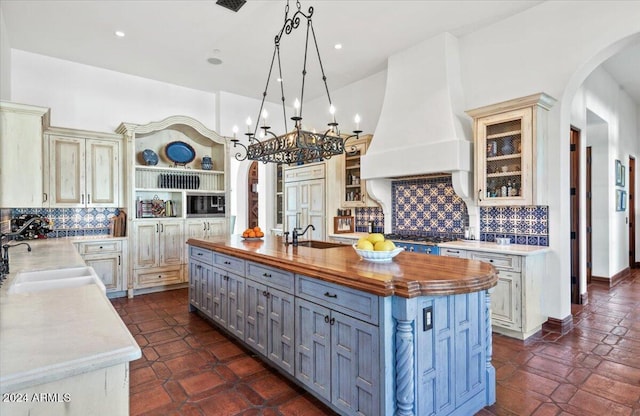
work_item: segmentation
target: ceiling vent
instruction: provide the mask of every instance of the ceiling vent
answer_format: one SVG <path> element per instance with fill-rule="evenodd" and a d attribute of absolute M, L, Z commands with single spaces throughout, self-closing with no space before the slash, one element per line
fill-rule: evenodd
<path fill-rule="evenodd" d="M 216 4 L 226 8 L 235 12 L 237 12 L 246 2 L 246 0 L 216 0 Z"/>

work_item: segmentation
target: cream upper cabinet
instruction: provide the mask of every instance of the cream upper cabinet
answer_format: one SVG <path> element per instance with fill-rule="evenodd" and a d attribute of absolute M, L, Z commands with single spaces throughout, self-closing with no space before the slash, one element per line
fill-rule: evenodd
<path fill-rule="evenodd" d="M 537 185 L 547 171 L 538 166 L 542 159 L 536 156 L 545 150 L 547 137 L 547 111 L 556 100 L 542 93 L 530 96 L 469 111 L 466 113 L 474 118 L 474 132 L 476 145 L 475 168 L 476 197 L 479 205 L 483 206 L 506 205 L 535 205 L 541 202 L 541 195 Z"/>
<path fill-rule="evenodd" d="M 85 138 L 83 133 L 67 131 L 67 134 L 48 132 L 49 168 L 49 190 L 51 207 L 118 207 L 120 203 L 120 185 L 122 165 L 120 161 L 121 147 L 121 137 L 117 135 L 104 134 L 111 139 L 107 140 L 96 138 Z"/>
<path fill-rule="evenodd" d="M 12 103 L 1 101 L 0 106 L 0 208 L 38 208 L 47 203 L 43 185 L 44 159 L 43 132 L 49 123 L 49 109 L 45 108 Z"/>
<path fill-rule="evenodd" d="M 316 230 L 309 229 L 302 239 L 325 240 L 325 228 L 326 218 L 325 209 L 326 205 L 325 200 L 326 196 L 325 189 L 325 165 L 321 163 L 312 165 L 296 167 L 285 169 L 284 176 L 284 194 L 285 216 L 284 231 L 292 232 L 295 227 L 304 228 L 311 223 Z"/>
<path fill-rule="evenodd" d="M 356 140 L 350 138 L 345 144 L 345 154 L 341 156 L 342 162 L 342 186 L 341 207 L 361 207 L 378 206 L 375 201 L 368 197 L 366 189 L 366 181 L 362 180 L 361 175 L 361 157 L 365 155 L 372 137 L 371 135 L 365 135 Z"/>

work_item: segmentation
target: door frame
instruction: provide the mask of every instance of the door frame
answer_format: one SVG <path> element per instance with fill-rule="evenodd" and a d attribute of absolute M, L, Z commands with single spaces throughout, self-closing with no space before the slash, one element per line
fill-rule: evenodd
<path fill-rule="evenodd" d="M 571 303 L 578 304 L 583 304 L 583 299 L 581 295 L 580 274 L 581 266 L 580 241 L 580 197 L 581 193 L 580 184 L 580 159 L 581 141 L 580 130 L 571 125 L 570 130 L 570 233 L 570 254 L 571 252 L 570 267 Z"/>
<path fill-rule="evenodd" d="M 628 246 L 629 250 L 629 268 L 634 268 L 638 266 L 635 260 L 636 246 L 635 207 L 635 157 L 630 155 L 628 162 L 628 172 L 629 176 L 628 185 L 628 206 L 629 212 L 627 217 L 629 225 L 629 242 Z"/>

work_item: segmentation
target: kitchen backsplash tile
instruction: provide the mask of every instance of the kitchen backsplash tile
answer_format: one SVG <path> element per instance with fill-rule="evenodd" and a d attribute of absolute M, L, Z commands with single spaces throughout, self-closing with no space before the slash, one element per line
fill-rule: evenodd
<path fill-rule="evenodd" d="M 480 210 L 480 241 L 494 242 L 496 238 L 509 238 L 511 243 L 519 244 L 545 246 L 549 246 L 548 206 L 499 206 L 497 207 L 482 207 Z"/>
<path fill-rule="evenodd" d="M 424 235 L 429 234 L 450 234 L 463 235 L 465 226 L 468 222 L 468 214 L 466 205 L 462 199 L 455 193 L 450 176 L 441 176 L 437 177 L 392 181 L 392 232 L 396 233 Z"/>
<path fill-rule="evenodd" d="M 14 218 L 23 214 L 40 215 L 45 217 L 53 222 L 53 231 L 46 235 L 51 238 L 73 236 L 96 235 L 107 235 L 111 233 L 111 219 L 119 214 L 119 208 L 91 208 L 87 209 L 81 208 L 12 208 L 10 211 L 10 218 Z"/>
<path fill-rule="evenodd" d="M 384 217 L 383 210 L 378 207 L 364 207 L 360 208 L 355 208 L 355 226 L 354 230 L 357 232 L 368 232 L 368 229 L 370 221 L 374 221 L 374 228 L 375 232 L 383 232 L 384 221 Z"/>

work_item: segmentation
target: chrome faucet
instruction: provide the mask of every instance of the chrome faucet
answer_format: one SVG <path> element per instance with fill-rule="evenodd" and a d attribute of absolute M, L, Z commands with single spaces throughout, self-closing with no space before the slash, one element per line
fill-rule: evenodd
<path fill-rule="evenodd" d="M 315 231 L 315 227 L 311 224 L 310 224 L 303 230 L 300 228 L 294 228 L 292 234 L 292 245 L 294 246 L 298 246 L 298 237 L 304 235 L 308 230 L 310 228 Z M 298 233 L 298 230 L 302 230 L 302 232 Z"/>

